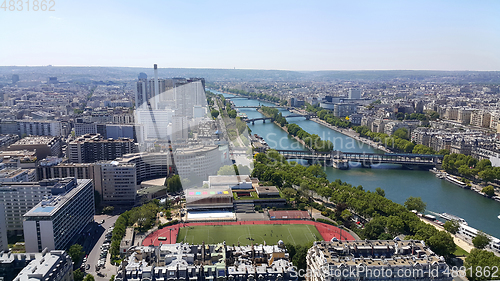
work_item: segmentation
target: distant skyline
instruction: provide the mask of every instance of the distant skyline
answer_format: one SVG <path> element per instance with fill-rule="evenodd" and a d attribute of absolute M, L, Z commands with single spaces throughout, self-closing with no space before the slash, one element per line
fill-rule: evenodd
<path fill-rule="evenodd" d="M 212 68 L 233 69 L 326 70 L 475 70 L 500 71 L 500 1 L 287 1 L 116 1 L 79 1 L 55 0 L 55 11 L 0 11 L 0 65 L 35 66 L 43 65 L 66 66 L 111 66 L 150 67 L 156 62 L 160 68 Z"/>

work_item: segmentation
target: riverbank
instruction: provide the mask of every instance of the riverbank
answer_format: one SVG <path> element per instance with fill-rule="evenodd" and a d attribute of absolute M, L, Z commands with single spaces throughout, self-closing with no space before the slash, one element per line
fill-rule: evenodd
<path fill-rule="evenodd" d="M 288 129 L 284 126 L 282 126 L 278 123 L 275 121 L 272 122 L 285 132 L 291 137 L 295 139 L 295 140 L 301 144 L 310 151 L 315 151 L 310 147 L 301 139 L 296 136 L 294 136 L 288 133 Z M 260 109 L 257 109 L 258 112 L 267 117 L 271 117 L 266 114 L 259 108 Z"/>
<path fill-rule="evenodd" d="M 455 235 L 450 233 L 451 237 L 452 236 L 455 243 L 458 246 L 467 252 L 470 253 L 471 250 L 474 249 L 474 246 L 470 244 L 466 241 L 460 238 Z M 424 218 L 420 217 L 420 220 L 427 224 L 428 224 L 436 228 L 437 230 L 442 231 L 446 231 L 443 227 L 439 225 Z"/>
<path fill-rule="evenodd" d="M 318 118 L 311 118 L 310 120 L 326 127 L 337 132 L 352 138 L 369 146 L 376 149 L 383 151 L 387 153 L 393 153 L 392 151 L 381 145 L 376 142 L 373 141 L 366 138 L 360 137 L 358 133 L 351 129 L 347 129 L 339 128 L 330 124 L 325 121 Z"/>

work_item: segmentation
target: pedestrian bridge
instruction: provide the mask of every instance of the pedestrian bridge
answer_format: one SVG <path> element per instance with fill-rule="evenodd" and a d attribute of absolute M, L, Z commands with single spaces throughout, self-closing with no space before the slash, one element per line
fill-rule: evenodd
<path fill-rule="evenodd" d="M 314 114 L 308 114 L 293 113 L 282 117 L 288 118 L 299 117 L 305 117 L 307 121 L 308 120 L 312 117 L 317 116 Z M 260 117 L 258 118 L 246 119 L 244 120 L 248 123 L 252 123 L 252 125 L 254 125 L 256 120 L 257 121 L 262 120 L 264 124 L 266 120 L 271 120 L 271 122 L 274 121 L 273 118 L 269 117 Z"/>
<path fill-rule="evenodd" d="M 345 165 L 351 162 L 359 163 L 364 167 L 371 167 L 372 165 L 385 164 L 400 164 L 407 168 L 420 167 L 433 167 L 442 163 L 443 155 L 414 154 L 398 153 L 387 153 L 383 154 L 371 153 L 343 152 L 334 150 L 330 152 L 316 152 L 292 150 L 277 150 L 277 152 L 287 159 L 307 160 L 310 163 L 318 163 L 340 167 L 341 166 L 345 167 Z"/>

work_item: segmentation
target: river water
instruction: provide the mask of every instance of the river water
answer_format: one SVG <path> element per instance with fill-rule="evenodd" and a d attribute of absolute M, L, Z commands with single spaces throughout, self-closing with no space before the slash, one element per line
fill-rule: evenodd
<path fill-rule="evenodd" d="M 446 212 L 463 218 L 473 227 L 496 237 L 500 237 L 500 221 L 497 217 L 500 213 L 500 203 L 482 196 L 472 191 L 463 189 L 444 180 L 438 179 L 433 173 L 423 170 L 406 170 L 397 165 L 380 165 L 369 168 L 355 167 L 351 166 L 350 170 L 340 170 L 326 166 L 325 171 L 329 180 L 339 179 L 355 186 L 362 185 L 365 190 L 375 191 L 377 187 L 384 189 L 387 198 L 402 205 L 409 196 L 420 197 L 427 205 L 427 209 L 431 214 Z M 383 153 L 378 150 L 310 120 L 300 117 L 287 119 L 291 123 L 295 123 L 311 134 L 317 134 L 323 139 L 330 139 L 334 144 L 334 149 L 347 152 Z M 254 125 L 248 124 L 253 133 L 263 137 L 271 148 L 284 149 L 305 150 L 297 141 L 289 136 L 276 125 L 270 122 L 256 121 Z M 240 99 L 233 99 L 235 106 L 250 106 L 265 105 L 272 106 L 272 104 L 256 100 Z M 264 116 L 255 110 L 257 109 L 241 108 L 240 112 L 247 114 L 248 118 L 255 118 Z M 281 110 L 284 116 L 291 114 L 287 110 Z M 224 94 L 227 98 L 233 95 Z"/>

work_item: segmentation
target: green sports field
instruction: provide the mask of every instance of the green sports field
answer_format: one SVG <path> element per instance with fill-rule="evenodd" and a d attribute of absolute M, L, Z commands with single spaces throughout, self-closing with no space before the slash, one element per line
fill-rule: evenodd
<path fill-rule="evenodd" d="M 177 242 L 182 242 L 192 244 L 200 244 L 203 242 L 210 244 L 221 243 L 225 240 L 227 245 L 237 245 L 239 241 L 241 245 L 262 244 L 265 242 L 268 244 L 276 244 L 280 239 L 286 243 L 291 243 L 297 245 L 302 245 L 312 241 L 322 240 L 321 236 L 315 226 L 302 224 L 283 224 L 269 225 L 235 225 L 213 226 L 194 226 L 181 228 L 177 238 Z"/>

